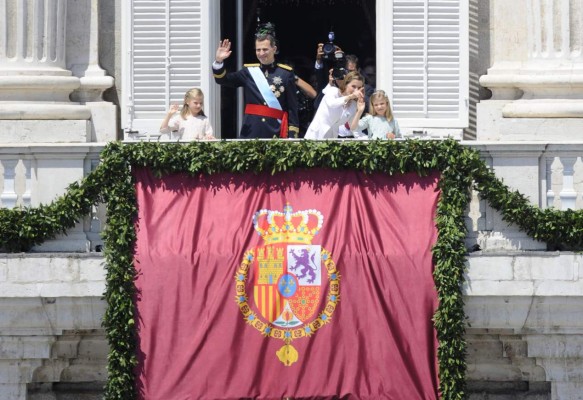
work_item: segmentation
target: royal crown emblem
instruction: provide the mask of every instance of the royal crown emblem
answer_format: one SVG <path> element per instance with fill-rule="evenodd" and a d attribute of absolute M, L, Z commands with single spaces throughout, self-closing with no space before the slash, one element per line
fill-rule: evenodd
<path fill-rule="evenodd" d="M 319 211 L 313 209 L 294 212 L 290 204 L 284 207 L 283 212 L 263 209 L 256 212 L 253 217 L 253 227 L 264 240 L 264 244 L 246 252 L 235 276 L 236 300 L 247 323 L 266 337 L 281 340 L 285 343 L 275 354 L 284 365 L 289 366 L 298 360 L 299 354 L 291 344 L 293 340 L 309 337 L 330 322 L 340 299 L 340 277 L 330 253 L 319 245 L 313 245 L 312 241 L 322 228 L 324 217 Z"/>

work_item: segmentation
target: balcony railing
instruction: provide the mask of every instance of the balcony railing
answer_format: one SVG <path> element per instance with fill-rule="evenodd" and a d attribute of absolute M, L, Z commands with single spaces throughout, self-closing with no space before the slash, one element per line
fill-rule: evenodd
<path fill-rule="evenodd" d="M 551 206 L 560 209 L 579 209 L 583 207 L 583 143 L 499 142 L 468 142 L 461 143 L 480 151 L 483 161 L 494 170 L 498 178 L 503 179 L 505 184 L 527 196 L 533 205 L 544 208 Z M 0 206 L 7 208 L 36 206 L 49 203 L 65 192 L 67 186 L 89 174 L 99 164 L 99 154 L 103 148 L 102 144 L 82 144 L 13 145 L 0 147 Z M 496 211 L 490 208 L 486 202 L 479 199 L 478 193 L 474 193 L 467 214 L 467 247 L 487 251 L 510 250 L 545 250 L 547 245 L 532 240 L 515 227 L 507 225 Z M 68 231 L 66 236 L 59 237 L 35 248 L 35 251 L 99 251 L 102 244 L 100 234 L 105 222 L 105 206 L 98 206 L 77 226 Z"/>
<path fill-rule="evenodd" d="M 99 164 L 99 155 L 103 148 L 102 144 L 51 144 L 32 145 L 5 145 L 0 148 L 0 206 L 5 208 L 26 207 L 35 207 L 41 204 L 48 204 L 64 193 L 68 185 L 88 175 Z M 68 231 L 66 236 L 60 236 L 36 248 L 35 251 L 69 251 L 82 252 L 98 250 L 102 243 L 100 235 L 102 225 L 105 220 L 105 207 L 93 207 L 93 212 L 73 228 Z"/>

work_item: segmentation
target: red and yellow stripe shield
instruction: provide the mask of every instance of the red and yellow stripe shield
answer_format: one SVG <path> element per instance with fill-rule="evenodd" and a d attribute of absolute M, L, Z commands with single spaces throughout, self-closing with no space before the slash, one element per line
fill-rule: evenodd
<path fill-rule="evenodd" d="M 263 317 L 270 322 L 275 321 L 283 310 L 284 303 L 284 299 L 278 291 L 277 283 L 280 277 L 284 272 L 286 267 L 285 256 L 286 247 L 285 244 L 274 244 L 272 245 L 261 246 L 256 248 L 256 255 L 254 259 L 254 278 L 253 295 L 255 304 L 258 310 Z"/>

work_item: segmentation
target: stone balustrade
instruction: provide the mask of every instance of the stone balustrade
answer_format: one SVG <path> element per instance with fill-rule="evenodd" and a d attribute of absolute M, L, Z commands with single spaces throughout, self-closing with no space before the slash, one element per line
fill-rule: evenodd
<path fill-rule="evenodd" d="M 558 209 L 583 209 L 583 143 L 557 143 L 547 144 L 535 142 L 507 143 L 487 142 L 462 142 L 463 144 L 479 150 L 483 159 L 507 185 L 527 196 L 535 206 L 542 207 L 553 206 Z M 103 145 L 95 143 L 77 144 L 51 144 L 40 145 L 8 145 L 0 148 L 0 206 L 7 208 L 34 206 L 51 202 L 64 192 L 68 184 L 81 179 L 97 166 Z M 478 246 L 485 251 L 512 250 L 545 250 L 546 246 L 529 238 L 515 227 L 507 225 L 493 209 L 475 193 L 467 213 L 467 225 L 468 229 L 467 244 L 468 248 Z M 49 241 L 34 250 L 38 251 L 80 251 L 93 250 L 102 243 L 99 235 L 105 220 L 104 206 L 94 208 L 90 216 L 66 236 Z"/>
<path fill-rule="evenodd" d="M 96 167 L 99 161 L 99 154 L 103 148 L 103 144 L 52 144 L 26 145 L 12 144 L 0 146 L 0 206 L 7 208 L 37 206 L 41 204 L 48 204 L 64 193 L 69 184 L 80 180 Z M 93 250 L 102 243 L 100 233 L 105 213 L 103 207 L 94 207 L 92 214 L 68 232 L 66 236 L 62 235 L 37 247 L 36 251 L 86 251 Z"/>
<path fill-rule="evenodd" d="M 583 143 L 498 142 L 463 142 L 481 152 L 482 160 L 495 171 L 497 177 L 512 189 L 517 190 L 528 198 L 534 206 L 545 208 L 551 206 L 561 210 L 572 209 L 581 209 L 583 205 Z M 468 212 L 467 223 L 468 232 L 467 245 L 471 247 L 476 244 L 484 251 L 513 250 L 545 250 L 546 246 L 529 238 L 517 228 L 502 221 L 501 216 L 484 201 L 480 200 L 478 194 L 474 193 Z"/>

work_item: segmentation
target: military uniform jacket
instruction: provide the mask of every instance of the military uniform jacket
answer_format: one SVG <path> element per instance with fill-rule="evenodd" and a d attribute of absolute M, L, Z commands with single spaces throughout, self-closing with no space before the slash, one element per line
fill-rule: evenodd
<path fill-rule="evenodd" d="M 288 112 L 288 138 L 295 138 L 299 132 L 299 124 L 295 77 L 292 68 L 284 64 L 274 63 L 268 66 L 261 65 L 262 70 L 272 91 L 280 103 L 282 110 Z M 219 84 L 231 87 L 243 87 L 245 104 L 267 105 L 261 93 L 257 87 L 248 68 L 260 66 L 260 63 L 246 64 L 240 71 L 227 73 L 224 65 L 219 69 L 213 69 L 215 81 Z M 271 138 L 280 136 L 280 123 L 277 119 L 263 116 L 245 114 L 240 134 L 240 138 Z"/>

